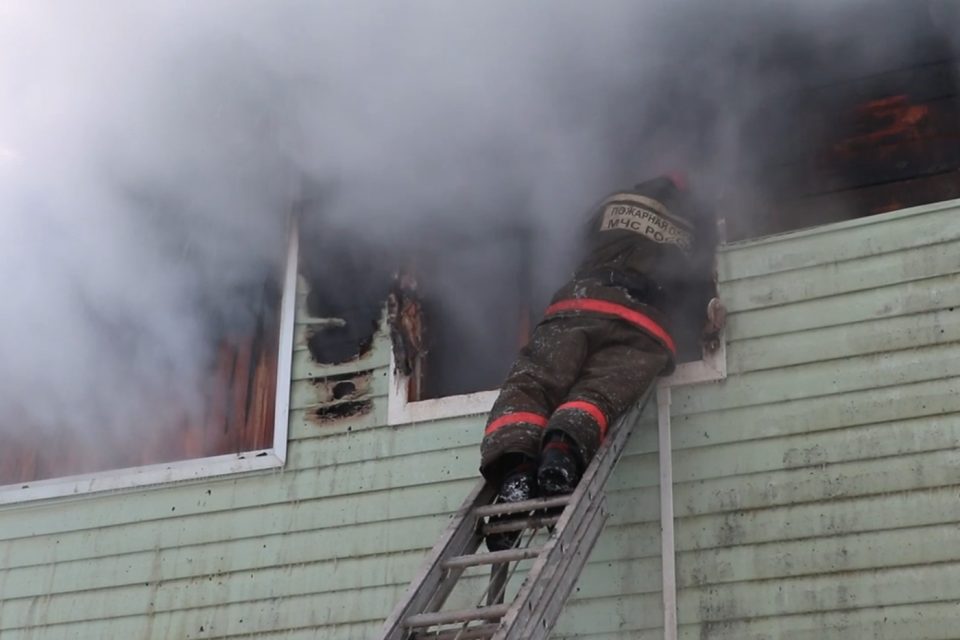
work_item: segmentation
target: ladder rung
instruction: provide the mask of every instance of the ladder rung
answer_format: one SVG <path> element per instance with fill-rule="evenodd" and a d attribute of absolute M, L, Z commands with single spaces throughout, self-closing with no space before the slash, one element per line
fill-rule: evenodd
<path fill-rule="evenodd" d="M 534 517 L 522 519 L 513 519 L 496 522 L 492 524 L 483 524 L 482 531 L 484 535 L 531 529 L 540 529 L 555 525 L 559 521 L 560 515 L 545 517 Z"/>
<path fill-rule="evenodd" d="M 563 495 L 546 498 L 540 498 L 512 503 L 499 503 L 477 507 L 473 512 L 475 516 L 480 517 L 499 515 L 521 512 L 534 511 L 557 507 L 564 506 L 570 502 L 571 495 Z"/>
<path fill-rule="evenodd" d="M 453 557 L 447 560 L 443 561 L 444 568 L 465 567 L 492 564 L 499 564 L 537 557 L 542 549 L 539 548 L 524 548 L 520 549 L 509 549 L 500 551 L 485 553 L 480 553 L 458 556 Z"/>
<path fill-rule="evenodd" d="M 477 620 L 498 620 L 504 616 L 509 609 L 509 605 L 505 604 L 470 609 L 431 613 L 424 613 L 411 616 L 404 620 L 404 626 L 408 628 L 419 628 L 446 624 L 467 622 Z"/>
<path fill-rule="evenodd" d="M 499 623 L 479 625 L 465 629 L 459 628 L 436 632 L 432 631 L 423 633 L 416 633 L 412 636 L 412 640 L 485 640 L 490 638 L 496 633 L 499 628 Z"/>

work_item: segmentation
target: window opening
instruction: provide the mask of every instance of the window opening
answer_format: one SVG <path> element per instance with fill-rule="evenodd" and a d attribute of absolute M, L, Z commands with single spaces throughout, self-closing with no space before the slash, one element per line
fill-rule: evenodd
<path fill-rule="evenodd" d="M 167 409 L 180 420 L 176 429 L 157 429 L 133 445 L 113 446 L 108 438 L 97 438 L 65 429 L 55 434 L 28 428 L 19 430 L 17 439 L 4 442 L 0 454 L 0 504 L 138 486 L 281 466 L 286 456 L 287 413 L 290 386 L 289 373 L 291 362 L 296 281 L 297 239 L 295 228 L 290 234 L 285 268 L 266 278 L 261 286 L 248 289 L 250 321 L 210 331 L 217 345 L 207 365 L 206 383 L 202 391 L 202 412 L 190 411 L 172 402 Z M 148 426 L 152 417 L 145 413 L 142 419 Z"/>
<path fill-rule="evenodd" d="M 930 22 L 914 25 L 918 38 L 913 47 L 904 47 L 897 60 L 880 60 L 858 70 L 856 75 L 836 76 L 841 66 L 818 64 L 815 60 L 840 59 L 844 54 L 839 48 L 797 52 L 779 61 L 781 76 L 806 76 L 778 95 L 767 97 L 744 121 L 741 135 L 742 163 L 725 207 L 737 213 L 729 217 L 731 241 L 862 217 L 960 197 L 960 147 L 955 143 L 960 134 L 960 63 L 939 26 Z M 914 4 L 898 3 L 878 6 L 874 11 L 893 23 L 911 20 L 918 15 Z"/>
<path fill-rule="evenodd" d="M 445 250 L 421 255 L 399 273 L 388 304 L 396 372 L 405 377 L 406 401 L 415 402 L 499 389 L 515 357 L 548 304 L 553 289 L 538 288 L 533 281 L 531 262 L 537 251 L 530 228 L 511 227 L 481 238 L 473 237 L 445 244 Z M 717 296 L 714 262 L 717 234 L 711 217 L 706 217 L 699 232 L 704 239 L 701 252 L 696 257 L 696 276 L 682 290 L 672 332 L 678 346 L 678 363 L 698 362 L 719 349 L 723 320 L 720 302 L 709 303 Z"/>
<path fill-rule="evenodd" d="M 505 377 L 518 349 L 527 341 L 531 329 L 532 277 L 530 266 L 531 254 L 534 249 L 531 232 L 527 227 L 518 226 L 498 229 L 493 235 L 478 237 L 465 236 L 446 243 L 441 251 L 433 250 L 419 259 L 423 275 L 419 280 L 423 319 L 425 356 L 421 363 L 418 399 L 431 399 L 497 388 Z"/>

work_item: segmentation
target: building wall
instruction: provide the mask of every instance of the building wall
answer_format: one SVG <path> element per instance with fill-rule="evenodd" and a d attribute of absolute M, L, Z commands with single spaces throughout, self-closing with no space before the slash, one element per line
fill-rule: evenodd
<path fill-rule="evenodd" d="M 685 639 L 954 638 L 960 606 L 960 451 L 960 419 L 960 204 L 953 202 L 725 247 L 720 254 L 720 292 L 731 312 L 727 334 L 729 378 L 723 383 L 673 390 L 673 422 L 680 635 Z M 481 416 L 410 425 L 385 426 L 389 346 L 382 334 L 360 361 L 328 368 L 313 363 L 305 346 L 309 331 L 323 331 L 323 322 L 299 313 L 288 466 L 282 471 L 0 508 L 0 638 L 7 640 L 78 638 L 371 638 L 447 520 L 474 482 Z M 556 634 L 605 640 L 661 638 L 656 434 L 650 417 L 642 418 L 609 490 L 613 514 Z M 334 386 L 347 380 L 357 389 L 352 394 Z"/>
<path fill-rule="evenodd" d="M 721 385 L 675 391 L 673 401 L 674 466 L 676 495 L 680 636 L 689 639 L 956 638 L 960 599 L 960 418 L 960 214 L 956 201 L 725 248 L 721 258 L 721 293 L 731 312 L 727 333 L 730 377 Z"/>

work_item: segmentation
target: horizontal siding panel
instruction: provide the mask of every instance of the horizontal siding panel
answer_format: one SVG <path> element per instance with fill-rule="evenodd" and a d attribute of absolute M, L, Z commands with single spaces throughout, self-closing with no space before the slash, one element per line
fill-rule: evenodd
<path fill-rule="evenodd" d="M 316 362 L 309 351 L 303 350 L 294 352 L 292 364 L 292 380 L 297 380 L 313 378 L 322 378 L 337 375 L 347 374 L 387 367 L 389 363 L 389 350 L 387 346 L 376 347 L 364 353 L 358 358 L 340 364 L 324 364 Z"/>
<path fill-rule="evenodd" d="M 11 569 L 21 567 L 40 572 L 34 565 L 56 564 L 58 573 L 65 567 L 82 563 L 122 563 L 133 568 L 149 564 L 161 555 L 174 564 L 179 557 L 191 558 L 215 554 L 225 556 L 233 570 L 259 566 L 280 566 L 305 561 L 319 561 L 345 557 L 363 557 L 425 549 L 425 533 L 439 535 L 448 520 L 448 513 L 436 513 L 427 515 L 329 528 L 311 528 L 286 530 L 273 524 L 256 528 L 240 528 L 236 537 L 226 541 L 214 531 L 195 523 L 180 526 L 133 523 L 99 530 L 95 536 L 73 532 L 58 536 L 40 536 L 17 542 L 18 553 L 5 561 L 0 567 L 7 570 L 6 576 L 16 575 Z M 157 535 L 146 537 L 151 528 L 157 530 Z"/>
<path fill-rule="evenodd" d="M 674 417 L 672 424 L 674 450 L 716 444 L 815 432 L 884 422 L 936 416 L 960 411 L 960 378 L 943 379 L 804 399 Z"/>
<path fill-rule="evenodd" d="M 779 540 L 763 545 L 741 546 L 677 554 L 678 585 L 682 588 L 819 574 L 859 571 L 892 567 L 943 563 L 958 560 L 957 542 L 960 538 L 960 523 L 951 523 L 920 528 L 901 528 L 892 530 L 809 539 L 788 542 Z"/>
<path fill-rule="evenodd" d="M 94 607 L 98 601 L 115 601 L 110 613 L 117 616 L 135 615 L 138 611 L 123 609 L 123 599 L 132 591 L 150 590 L 151 583 L 162 583 L 163 587 L 154 601 L 154 611 L 172 610 L 184 606 L 211 606 L 223 601 L 229 592 L 230 602 L 294 595 L 288 588 L 308 588 L 315 593 L 341 591 L 367 587 L 403 583 L 402 577 L 413 574 L 427 552 L 423 549 L 379 555 L 355 557 L 346 556 L 314 561 L 310 548 L 298 547 L 289 552 L 302 554 L 292 563 L 274 564 L 256 554 L 234 558 L 224 550 L 204 549 L 198 554 L 189 549 L 57 564 L 42 572 L 31 568 L 9 571 L 5 588 L 5 613 L 13 625 L 17 614 L 25 615 L 31 604 L 30 597 L 47 595 L 52 584 L 57 595 L 49 598 L 69 598 L 78 620 L 85 619 L 83 601 Z M 209 581 L 225 588 L 211 592 L 206 588 Z M 256 578 L 250 579 L 250 571 L 256 571 Z M 114 591 L 113 596 L 101 591 Z M 20 600 L 17 610 L 14 600 Z M 206 601 L 210 596 L 218 600 Z"/>
<path fill-rule="evenodd" d="M 477 417 L 464 417 L 415 425 L 403 425 L 396 427 L 386 427 L 377 424 L 372 428 L 333 431 L 324 427 L 313 427 L 313 433 L 299 438 L 291 442 L 288 452 L 288 465 L 292 468 L 301 468 L 312 465 L 318 467 L 375 459 L 380 460 L 393 457 L 415 455 L 437 451 L 448 451 L 470 446 L 475 447 L 475 455 L 479 456 L 479 444 L 482 433 L 482 425 Z"/>
<path fill-rule="evenodd" d="M 960 444 L 960 414 L 955 413 L 942 416 L 922 418 L 898 422 L 874 424 L 829 431 L 679 450 L 673 453 L 674 482 L 687 482 L 861 460 L 873 459 L 954 448 Z"/>
<path fill-rule="evenodd" d="M 301 596 L 227 605 L 209 609 L 193 608 L 171 613 L 162 612 L 139 616 L 118 617 L 63 625 L 48 625 L 30 635 L 31 640 L 39 638 L 133 638 L 146 637 L 198 639 L 253 635 L 282 626 L 295 628 L 344 625 L 353 619 L 370 621 L 372 627 L 389 613 L 390 605 L 403 593 L 399 588 L 382 587 L 352 592 L 346 600 L 339 594 L 305 594 Z M 618 598 L 571 602 L 567 607 L 566 626 L 571 633 L 602 633 L 624 629 L 651 629 L 661 625 L 659 617 L 653 618 L 660 595 L 630 595 Z M 43 609 L 38 606 L 36 617 L 42 616 Z M 149 601 L 144 601 L 144 610 L 149 611 Z"/>
<path fill-rule="evenodd" d="M 50 638 L 75 638 L 82 640 L 93 638 L 168 638 L 199 639 L 228 637 L 232 635 L 253 634 L 270 630 L 281 624 L 293 628 L 312 626 L 317 627 L 342 624 L 355 620 L 382 621 L 389 612 L 391 604 L 400 596 L 401 590 L 393 586 L 352 592 L 348 599 L 337 593 L 318 594 L 304 593 L 300 596 L 239 603 L 209 608 L 191 608 L 169 612 L 152 612 L 150 595 L 138 596 L 139 614 L 122 617 L 109 617 L 109 603 L 101 604 L 107 610 L 106 615 L 98 619 L 54 625 L 46 620 L 50 612 L 46 607 L 35 607 L 30 624 L 44 627 Z"/>
<path fill-rule="evenodd" d="M 389 389 L 387 368 L 382 368 L 351 375 L 347 378 L 338 377 L 328 378 L 313 378 L 294 381 L 291 386 L 290 409 L 301 409 L 321 406 L 344 401 L 353 401 L 386 396 Z"/>
<path fill-rule="evenodd" d="M 882 530 L 945 524 L 960 522 L 960 488 L 956 484 L 930 489 L 912 489 L 903 492 L 885 493 L 836 500 L 723 512 L 690 517 L 680 517 L 676 523 L 676 547 L 678 551 L 711 549 L 857 533 L 873 532 Z"/>
<path fill-rule="evenodd" d="M 832 297 L 731 314 L 728 318 L 726 330 L 727 339 L 731 342 L 751 338 L 778 335 L 819 328 L 849 324 L 884 318 L 921 313 L 937 309 L 951 309 L 960 306 L 960 280 L 954 275 L 949 275 Z"/>
<path fill-rule="evenodd" d="M 275 626 L 272 631 L 254 634 L 232 635 L 230 640 L 321 640 L 316 627 L 311 627 L 293 629 L 283 627 L 282 623 Z M 348 624 L 325 627 L 323 631 L 325 637 L 347 640 L 369 640 L 376 637 L 383 625 L 375 622 L 368 623 Z"/>
<path fill-rule="evenodd" d="M 149 587 L 150 583 L 163 582 L 165 590 L 174 588 L 176 581 L 184 582 L 185 588 L 201 586 L 207 580 L 223 581 L 252 570 L 258 570 L 258 581 L 271 582 L 270 571 L 294 575 L 307 565 L 311 575 L 325 576 L 323 584 L 311 588 L 318 592 L 407 583 L 429 549 L 425 544 L 440 534 L 447 518 L 430 518 L 396 523 L 382 523 L 374 529 L 356 528 L 354 540 L 346 539 L 346 531 L 322 531 L 273 536 L 228 542 L 218 546 L 196 545 L 126 554 L 118 554 L 74 561 L 59 560 L 43 567 L 29 566 L 6 570 L 3 575 L 4 599 L 8 601 L 50 594 L 53 586 L 56 593 L 77 593 L 119 587 Z M 589 561 L 606 565 L 623 561 L 654 562 L 640 573 L 647 576 L 653 568 L 659 571 L 659 537 L 651 524 L 612 527 L 604 532 L 603 547 Z M 659 589 L 658 577 L 643 590 Z M 320 542 L 338 542 L 342 544 L 319 547 Z"/>
<path fill-rule="evenodd" d="M 954 562 L 931 565 L 813 576 L 770 581 L 756 581 L 726 584 L 721 587 L 709 586 L 682 590 L 678 595 L 678 620 L 683 623 L 695 623 L 813 612 L 820 612 L 916 603 L 960 601 L 960 564 Z"/>
<path fill-rule="evenodd" d="M 202 514 L 207 519 L 212 512 L 264 507 L 277 502 L 302 502 L 321 497 L 330 526 L 369 520 L 386 520 L 405 517 L 418 513 L 406 502 L 410 499 L 426 501 L 421 496 L 434 496 L 437 490 L 453 492 L 440 503 L 445 510 L 454 511 L 477 479 L 474 460 L 452 460 L 442 451 L 381 464 L 377 461 L 370 460 L 355 464 L 259 477 L 255 482 L 236 481 L 215 490 L 192 484 L 164 489 L 160 499 L 145 500 L 141 492 L 99 499 L 110 504 L 111 508 L 102 512 L 92 508 L 87 500 L 62 503 L 56 512 L 42 511 L 34 518 L 11 522 L 0 533 L 6 539 L 115 525 L 144 520 L 161 520 L 179 512 L 181 516 Z M 629 459 L 619 474 L 633 480 L 634 487 L 643 482 L 655 491 L 654 474 L 630 463 Z M 361 517 L 362 512 L 377 514 L 377 518 Z"/>
<path fill-rule="evenodd" d="M 5 559 L 8 570 L 0 575 L 0 582 L 11 585 L 22 576 L 9 567 L 35 563 L 53 554 L 55 565 L 42 570 L 31 567 L 23 575 L 33 572 L 46 576 L 65 576 L 74 557 L 91 568 L 103 557 L 110 572 L 139 571 L 148 563 L 155 572 L 154 562 L 161 558 L 174 563 L 178 557 L 191 566 L 198 557 L 217 556 L 219 568 L 234 566 L 270 566 L 293 563 L 304 559 L 317 560 L 340 557 L 355 557 L 421 549 L 439 535 L 448 512 L 434 513 L 446 505 L 413 504 L 429 514 L 402 519 L 386 511 L 384 496 L 372 495 L 356 507 L 357 521 L 339 522 L 337 527 L 311 528 L 328 524 L 316 516 L 316 506 L 307 504 L 304 522 L 291 518 L 289 522 L 275 522 L 248 532 L 242 526 L 264 514 L 252 511 L 247 514 L 223 514 L 209 523 L 204 518 L 181 529 L 154 525 L 152 530 L 139 524 L 97 531 L 95 536 L 86 536 L 69 546 L 77 537 L 63 539 L 51 536 L 32 540 L 25 549 L 33 552 Z M 612 514 L 609 537 L 611 548 L 597 556 L 602 560 L 619 548 L 630 549 L 639 558 L 655 553 L 659 543 L 657 494 L 654 489 L 610 494 L 608 502 Z M 211 531 L 238 531 L 252 536 L 221 544 Z M 308 545 L 323 545 L 304 556 L 297 553 Z M 457 496 L 457 503 L 464 493 L 455 494 L 455 487 L 441 497 Z M 83 582 L 76 586 L 72 583 L 61 583 L 61 588 L 83 588 Z M 130 539 L 135 532 L 147 534 L 141 540 Z M 255 553 L 252 565 L 242 564 L 252 561 L 242 554 Z M 200 576 L 204 572 L 198 561 L 195 570 Z M 84 574 L 79 572 L 75 577 L 82 582 Z M 134 573 L 136 582 L 142 577 L 141 573 Z M 231 558 L 234 551 L 241 557 Z"/>
<path fill-rule="evenodd" d="M 682 640 L 768 640 L 845 640 L 877 639 L 888 640 L 957 640 L 957 621 L 960 617 L 960 602 L 933 602 L 894 606 L 850 609 L 839 611 L 817 612 L 700 625 L 696 624 L 680 625 L 678 637 Z"/>
<path fill-rule="evenodd" d="M 960 219 L 956 216 L 960 201 L 949 201 L 860 219 L 777 236 L 727 245 L 720 250 L 719 273 L 721 281 L 732 281 L 755 276 L 778 273 L 833 262 L 840 262 L 960 239 Z"/>
<path fill-rule="evenodd" d="M 960 449 L 947 450 L 899 456 L 896 460 L 884 459 L 843 463 L 809 468 L 677 484 L 675 488 L 676 512 L 683 515 L 694 515 L 811 502 L 924 488 L 933 488 L 960 484 Z"/>
<path fill-rule="evenodd" d="M 826 327 L 857 323 L 876 319 L 916 314 L 939 309 L 953 309 L 960 305 L 960 283 L 955 275 L 910 282 L 839 296 L 731 314 L 727 319 L 726 334 L 728 341 L 784 334 Z"/>
<path fill-rule="evenodd" d="M 208 555 L 222 556 L 233 571 L 256 566 L 275 566 L 348 557 L 362 557 L 426 549 L 448 520 L 448 512 L 439 512 L 418 516 L 324 528 L 319 509 L 308 507 L 305 513 L 314 517 L 301 519 L 287 527 L 252 510 L 176 519 L 162 523 L 134 523 L 84 532 L 68 532 L 61 535 L 37 536 L 17 541 L 17 553 L 0 555 L 0 570 L 22 567 L 41 575 L 55 574 L 61 578 L 71 563 L 105 561 L 101 568 L 110 566 L 137 567 L 153 563 L 160 554 L 170 563 L 181 557 L 188 559 Z M 657 505 L 645 500 L 647 511 L 635 508 L 625 509 L 626 504 L 637 506 L 636 496 L 627 493 L 620 496 L 614 495 L 609 503 L 613 509 L 611 520 L 604 532 L 605 545 L 594 552 L 593 560 L 604 561 L 617 549 L 631 549 L 634 558 L 659 555 L 659 529 Z M 19 579 L 13 571 L 0 574 L 0 580 L 12 584 Z M 222 530 L 236 531 L 231 540 L 223 541 Z"/>
<path fill-rule="evenodd" d="M 161 589 L 144 582 L 100 591 L 61 593 L 44 598 L 44 623 L 52 626 L 106 618 L 134 618 L 148 610 L 156 617 L 167 616 L 184 609 L 228 608 L 249 605 L 253 608 L 266 601 L 282 602 L 303 594 L 310 594 L 319 601 L 338 597 L 341 590 L 360 591 L 366 582 L 379 586 L 385 584 L 383 578 L 394 566 L 412 573 L 416 569 L 418 557 L 386 558 L 380 565 L 363 560 L 359 562 L 343 559 L 343 571 L 332 572 L 330 566 L 306 564 L 278 569 L 262 568 L 241 574 L 211 573 L 198 579 L 163 583 Z M 0 604 L 0 631 L 28 626 L 36 608 L 34 599 L 9 599 Z M 341 613 L 331 620 L 339 623 L 371 619 L 364 609 L 357 609 L 350 613 Z M 380 603 L 376 610 L 382 610 L 385 603 Z"/>
<path fill-rule="evenodd" d="M 728 373 L 732 375 L 811 363 L 921 347 L 960 341 L 960 308 L 953 307 L 915 314 L 762 337 L 726 343 Z"/>
<path fill-rule="evenodd" d="M 597 634 L 604 634 L 629 630 L 634 633 L 633 637 L 650 637 L 650 633 L 659 633 L 659 638 L 662 639 L 663 618 L 661 605 L 662 595 L 658 594 L 625 594 L 621 597 L 583 600 L 573 600 L 568 603 L 558 623 L 558 633 L 577 636 Z"/>
<path fill-rule="evenodd" d="M 291 410 L 288 427 L 289 431 L 289 439 L 293 440 L 321 435 L 332 435 L 377 428 L 385 424 L 387 413 L 387 398 L 370 398 L 369 404 L 361 406 L 347 404 L 350 402 L 331 403 L 327 408 L 339 404 L 344 407 L 358 407 L 357 412 L 346 411 L 342 414 L 330 413 L 323 415 L 318 411 L 320 407 L 315 407 Z"/>
<path fill-rule="evenodd" d="M 323 566 L 299 564 L 281 569 L 256 570 L 256 574 L 244 572 L 231 574 L 220 571 L 192 580 L 164 582 L 152 601 L 151 612 L 155 614 L 187 607 L 191 608 L 247 602 L 255 606 L 258 597 L 282 598 L 315 589 L 315 595 L 336 590 L 349 597 L 344 588 L 363 589 L 370 581 L 376 586 L 390 582 L 400 589 L 419 564 L 426 550 L 422 550 L 403 559 L 391 557 L 365 559 L 361 566 L 349 559 L 341 559 L 339 564 L 332 562 L 333 570 Z M 659 558 L 634 559 L 621 557 L 604 560 L 592 559 L 585 570 L 578 589 L 592 598 L 619 594 L 620 585 L 639 592 L 656 591 L 659 587 Z M 113 603 L 103 617 L 124 617 L 127 603 L 133 603 L 130 615 L 136 615 L 145 590 L 148 594 L 152 585 L 136 584 L 126 588 L 66 595 L 43 599 L 46 606 L 55 606 L 57 611 L 69 611 L 68 618 L 44 617 L 47 624 L 83 623 L 92 609 L 97 616 L 96 606 L 106 602 Z M 4 623 L 0 625 L 0 629 L 13 625 L 23 616 L 29 617 L 35 606 L 35 600 L 16 601 L 8 598 L 2 609 Z M 485 572 L 478 571 L 476 577 L 466 580 L 466 592 L 455 598 L 450 606 L 467 606 L 464 596 L 482 593 L 487 577 Z M 207 595 L 215 600 L 209 603 L 203 601 Z M 518 583 L 523 577 L 522 571 L 517 577 Z"/>
<path fill-rule="evenodd" d="M 682 387 L 673 391 L 672 409 L 675 415 L 687 415 L 767 404 L 860 391 L 873 388 L 901 385 L 960 376 L 960 342 L 945 344 L 802 365 L 781 369 L 750 373 L 732 377 L 718 384 L 696 387 Z"/>
<path fill-rule="evenodd" d="M 295 526 L 305 510 L 312 509 L 311 522 L 319 521 L 324 528 L 367 522 L 380 521 L 456 510 L 477 480 L 473 478 L 409 487 L 403 487 L 371 494 L 366 500 L 357 500 L 356 493 L 329 497 L 322 491 L 311 491 L 316 499 L 289 496 L 286 485 L 280 484 L 281 492 L 274 491 L 273 500 L 251 494 L 261 483 L 244 477 L 244 481 L 182 485 L 165 489 L 157 496 L 140 493 L 111 497 L 100 496 L 68 501 L 57 501 L 57 509 L 36 509 L 29 518 L 6 519 L 0 533 L 0 539 L 6 540 L 46 534 L 104 528 L 111 526 L 148 521 L 177 521 L 184 516 L 200 516 L 204 522 L 215 522 L 216 516 L 222 515 L 228 523 L 242 513 L 248 513 L 252 519 L 264 518 L 277 523 L 277 527 Z M 217 500 L 216 506 L 205 501 L 215 496 Z"/>
<path fill-rule="evenodd" d="M 954 241 L 939 243 L 904 251 L 869 256 L 844 262 L 831 261 L 788 272 L 762 275 L 747 279 L 723 282 L 722 293 L 725 305 L 730 312 L 739 312 L 800 302 L 953 274 L 960 271 L 960 242 Z M 960 221 L 955 225 L 960 231 Z"/>
<path fill-rule="evenodd" d="M 385 586 L 404 587 L 422 562 L 425 551 L 355 559 L 346 558 L 320 563 L 301 562 L 294 566 L 274 567 L 255 567 L 255 573 L 250 570 L 231 572 L 210 565 L 203 574 L 185 579 L 150 576 L 150 581 L 110 583 L 82 591 L 68 592 L 58 589 L 56 595 L 36 594 L 44 597 L 44 604 L 49 610 L 43 619 L 48 625 L 80 622 L 101 617 L 135 616 L 143 611 L 142 603 L 149 600 L 151 611 L 157 614 L 188 608 L 206 608 L 292 597 L 305 593 L 322 596 L 373 589 Z M 659 557 L 649 558 L 614 557 L 609 561 L 587 563 L 578 583 L 580 594 L 593 598 L 616 597 L 622 593 L 633 594 L 658 593 L 660 588 Z M 35 599 L 13 595 L 0 605 L 0 630 L 27 627 L 36 605 Z M 469 580 L 463 580 L 447 608 L 469 607 L 483 594 L 488 580 L 488 571 L 478 567 Z M 529 565 L 527 561 L 515 577 L 514 584 L 519 585 Z M 362 621 L 370 618 L 358 617 L 340 621 Z M 161 582 L 163 588 L 158 590 L 151 582 Z"/>
<path fill-rule="evenodd" d="M 169 487 L 153 500 L 144 500 L 141 492 L 109 498 L 115 523 L 170 516 L 177 513 L 190 514 L 261 506 L 277 501 L 303 500 L 321 497 L 329 498 L 379 491 L 396 491 L 421 485 L 431 486 L 444 481 L 464 479 L 476 481 L 475 465 L 462 460 L 451 459 L 442 452 L 433 452 L 422 458 L 392 459 L 384 464 L 373 460 L 347 465 L 289 472 L 276 472 L 259 476 L 256 482 L 237 482 L 209 494 L 194 485 Z M 66 503 L 59 513 L 77 512 L 77 519 L 70 523 L 77 528 L 82 526 L 84 514 L 92 526 L 104 527 L 108 524 L 89 511 L 89 503 Z M 16 527 L 5 527 L 0 535 L 11 537 Z"/>

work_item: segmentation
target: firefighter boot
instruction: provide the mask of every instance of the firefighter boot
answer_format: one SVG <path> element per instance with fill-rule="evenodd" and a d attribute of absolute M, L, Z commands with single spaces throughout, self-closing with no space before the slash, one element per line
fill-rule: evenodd
<path fill-rule="evenodd" d="M 548 436 L 541 455 L 541 459 L 537 474 L 538 483 L 544 495 L 559 495 L 572 493 L 576 486 L 582 474 L 582 467 L 575 449 L 576 445 L 570 438 L 558 432 Z"/>
<path fill-rule="evenodd" d="M 497 499 L 497 503 L 514 503 L 532 499 L 538 497 L 538 492 L 535 463 L 527 459 L 507 473 L 501 483 Z M 514 547 L 520 535 L 520 531 L 493 533 L 486 536 L 486 545 L 490 551 L 499 551 L 509 549 Z M 497 524 L 528 517 L 528 513 L 515 513 L 490 517 L 487 524 Z"/>

